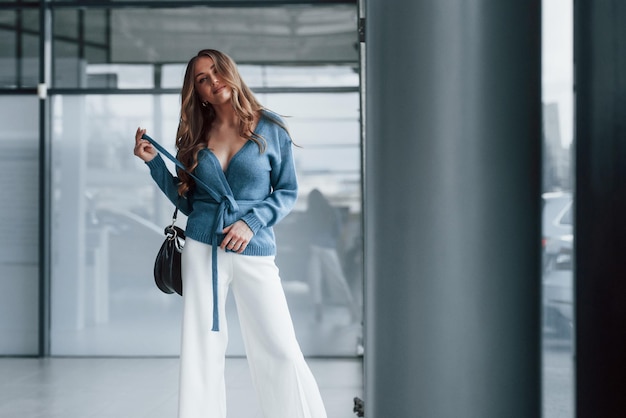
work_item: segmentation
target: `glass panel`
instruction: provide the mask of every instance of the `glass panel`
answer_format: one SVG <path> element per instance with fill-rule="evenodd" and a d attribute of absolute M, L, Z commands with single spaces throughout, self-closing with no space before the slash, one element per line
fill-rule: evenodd
<path fill-rule="evenodd" d="M 359 93 L 325 94 L 275 94 L 259 95 L 259 99 L 269 108 L 285 116 L 293 139 L 300 146 L 294 150 L 298 172 L 300 194 L 296 207 L 276 229 L 278 249 L 277 260 L 303 350 L 309 355 L 355 355 L 359 352 L 362 335 L 361 319 L 363 274 L 362 269 L 362 223 L 359 115 Z"/>
<path fill-rule="evenodd" d="M 17 38 L 14 30 L 5 30 L 0 28 L 0 87 L 5 88 L 13 88 L 18 86 L 18 63 L 15 51 L 16 47 Z"/>
<path fill-rule="evenodd" d="M 52 154 L 53 159 L 52 246 L 54 250 L 52 270 L 52 355 L 160 355 L 177 353 L 179 344 L 178 327 L 181 299 L 159 293 L 152 280 L 152 263 L 163 238 L 162 229 L 171 217 L 168 204 L 152 183 L 144 165 L 132 155 L 133 133 L 138 125 L 149 126 L 158 133 L 152 122 L 160 101 L 159 97 L 143 96 L 55 96 L 53 103 L 53 131 Z"/>
<path fill-rule="evenodd" d="M 275 62 L 301 63 L 338 62 L 357 62 L 356 6 L 352 5 L 337 5 L 333 6 L 291 6 L 252 8 L 225 8 L 153 9 L 111 9 L 111 43 L 112 61 L 129 63 L 144 62 L 156 63 L 185 62 L 189 59 L 189 51 L 197 51 L 210 46 L 228 53 L 240 64 Z"/>
<path fill-rule="evenodd" d="M 573 176 L 572 163 L 574 115 L 573 72 L 573 2 L 569 0 L 543 1 L 543 100 L 544 104 L 543 221 L 542 233 L 543 255 L 543 409 L 544 418 L 561 418 L 574 417 L 574 350 L 573 331 L 574 327 L 573 250 L 574 232 L 572 222 Z"/>
<path fill-rule="evenodd" d="M 137 126 L 146 126 L 153 136 L 171 149 L 179 117 L 179 95 L 147 96 L 116 96 L 87 95 L 83 96 L 55 96 L 53 103 L 53 199 L 52 246 L 54 250 L 52 272 L 52 355 L 176 355 L 179 351 L 181 297 L 159 293 L 152 279 L 152 267 L 156 253 L 163 239 L 162 229 L 170 220 L 173 208 L 154 184 L 145 165 L 132 155 L 133 134 Z M 285 115 L 295 141 L 302 147 L 295 150 L 301 190 L 296 208 L 276 229 L 279 247 L 277 259 L 299 338 L 304 352 L 309 355 L 355 355 L 361 336 L 360 318 L 362 277 L 361 264 L 360 147 L 357 93 L 345 94 L 273 95 L 258 96 L 267 106 Z M 303 240 L 310 215 L 307 198 L 314 188 L 319 189 L 336 209 L 341 234 L 337 238 L 337 253 L 327 248 L 325 254 L 318 255 L 318 261 L 331 260 L 333 267 L 314 278 L 308 273 L 318 265 L 309 265 L 312 243 Z M 229 298 L 227 306 L 230 338 L 228 355 L 242 355 L 244 350 L 233 301 Z"/>
<path fill-rule="evenodd" d="M 88 9 L 84 11 L 85 36 L 85 41 L 89 43 L 102 45 L 105 50 L 108 42 L 107 33 L 109 27 L 109 22 L 108 17 L 111 12 L 107 9 Z"/>
<path fill-rule="evenodd" d="M 303 66 L 291 67 L 267 65 L 238 65 L 242 77 L 250 88 L 275 87 L 359 87 L 359 75 L 350 65 Z M 162 67 L 162 88 L 180 88 L 183 78 L 186 64 L 167 64 Z"/>
<path fill-rule="evenodd" d="M 152 65 L 129 65 L 95 64 L 89 64 L 86 69 L 86 74 L 88 78 L 88 87 L 107 87 L 123 89 L 128 88 L 151 88 L 155 87 L 154 80 L 154 70 Z M 178 87 L 182 86 L 182 77 L 181 82 Z"/>
<path fill-rule="evenodd" d="M 64 10 L 54 10 L 53 19 L 53 26 L 54 40 L 53 44 L 54 66 L 53 86 L 59 88 L 83 88 L 94 87 L 117 88 L 117 77 L 108 70 L 95 75 L 89 74 L 88 63 L 96 64 L 109 62 L 110 56 L 110 51 L 107 33 L 109 27 L 108 10 Z"/>
<path fill-rule="evenodd" d="M 67 42 L 70 42 L 76 45 L 78 44 L 79 29 L 78 22 L 78 17 L 79 11 L 74 9 L 58 9 L 53 11 L 53 37 L 56 39 L 60 39 Z"/>
<path fill-rule="evenodd" d="M 71 88 L 86 87 L 85 74 L 84 66 L 86 62 L 78 57 L 78 47 L 76 43 L 64 41 L 54 40 L 53 79 L 53 86 L 59 88 Z"/>
<path fill-rule="evenodd" d="M 85 50 L 85 54 L 87 62 L 94 64 L 102 63 L 106 63 L 108 59 L 107 51 L 105 49 L 96 47 L 86 46 Z"/>
<path fill-rule="evenodd" d="M 9 199 L 2 199 L 0 206 L 0 236 L 2 236 L 0 256 L 0 333 L 0 355 L 34 355 L 38 354 L 39 321 L 38 317 L 39 295 L 39 266 L 38 262 L 39 246 L 38 230 L 39 220 L 38 138 L 39 134 L 38 111 L 39 105 L 37 97 L 13 96 L 0 96 L 0 164 L 3 173 L 0 177 L 0 187 Z"/>
<path fill-rule="evenodd" d="M 39 24 L 40 26 L 39 17 L 39 10 L 24 9 L 21 11 L 22 15 L 22 27 L 24 31 L 30 34 L 39 34 Z"/>
<path fill-rule="evenodd" d="M 140 86 L 114 83 L 115 75 L 125 65 L 186 63 L 196 51 L 210 46 L 229 53 L 243 67 L 247 64 L 272 63 L 281 67 L 258 69 L 257 77 L 250 77 L 250 85 L 265 86 L 276 86 L 271 80 L 281 80 L 289 86 L 315 85 L 342 86 L 354 83 L 356 73 L 343 65 L 347 62 L 355 65 L 358 61 L 356 30 L 356 9 L 355 5 L 309 6 L 311 5 L 252 8 L 227 8 L 205 7 L 162 9 L 53 9 L 53 23 L 54 87 L 63 88 L 107 87 L 111 85 L 117 88 L 144 88 Z M 316 80 L 307 64 L 317 65 L 321 63 L 338 63 L 334 73 L 325 70 L 326 80 Z M 91 64 L 112 65 L 111 70 L 98 70 L 107 76 L 92 77 L 85 75 Z M 293 62 L 304 67 L 292 67 Z M 176 89 L 181 85 L 175 81 Z"/>
<path fill-rule="evenodd" d="M 306 66 L 298 67 L 268 66 L 265 70 L 263 76 L 263 82 L 262 86 L 272 87 L 281 86 L 288 86 L 299 87 L 304 85 L 311 86 L 352 86 L 357 87 L 359 84 L 359 76 L 354 67 L 346 66 L 328 66 L 322 71 L 316 71 L 312 68 Z"/>
<path fill-rule="evenodd" d="M 39 81 L 39 35 L 32 35 L 24 33 L 22 36 L 22 41 L 23 57 L 21 61 L 20 72 L 21 70 L 21 87 L 36 87 Z"/>
<path fill-rule="evenodd" d="M 35 87 L 38 82 L 39 65 L 38 67 L 39 44 L 38 23 L 38 11 L 30 10 L 18 10 L 16 11 L 3 11 L 0 15 L 0 88 L 14 88 Z"/>

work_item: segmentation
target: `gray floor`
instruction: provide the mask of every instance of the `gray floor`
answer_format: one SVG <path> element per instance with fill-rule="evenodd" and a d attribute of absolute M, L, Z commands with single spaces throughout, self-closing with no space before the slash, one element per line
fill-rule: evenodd
<path fill-rule="evenodd" d="M 553 339 L 544 337 L 543 352 L 542 360 L 543 364 L 543 418 L 575 418 L 574 394 L 575 390 L 575 361 L 573 349 L 573 345 L 571 339 Z"/>
<path fill-rule="evenodd" d="M 174 358 L 50 358 L 44 359 L 22 358 L 0 358 L 0 417 L 5 418 L 176 418 L 178 359 Z M 360 358 L 325 359 L 307 359 L 317 380 L 330 418 L 347 418 L 356 416 L 352 410 L 354 396 L 362 397 L 363 386 L 362 363 Z M 228 358 L 226 374 L 229 418 L 260 418 L 261 416 L 251 383 L 247 363 L 244 358 Z"/>
<path fill-rule="evenodd" d="M 0 418 L 176 418 L 178 358 L 50 358 L 44 359 L 0 357 Z M 357 396 L 363 398 L 363 368 L 361 358 L 309 358 L 308 362 L 319 384 L 327 409 L 329 418 L 347 418 L 357 416 L 352 412 L 353 398 Z M 574 358 L 571 341 L 560 339 L 545 338 L 544 342 L 543 359 L 543 418 L 574 418 L 573 393 Z M 251 383 L 247 363 L 244 358 L 228 358 L 226 374 L 229 418 L 261 418 Z"/>

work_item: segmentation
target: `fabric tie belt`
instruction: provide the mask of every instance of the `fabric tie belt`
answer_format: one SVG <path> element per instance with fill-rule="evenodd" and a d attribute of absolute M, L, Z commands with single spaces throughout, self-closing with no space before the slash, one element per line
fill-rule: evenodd
<path fill-rule="evenodd" d="M 212 279 L 213 301 L 213 320 L 212 331 L 219 331 L 218 293 L 217 279 L 218 281 L 217 259 L 218 239 L 219 235 L 223 234 L 223 230 L 225 226 L 225 216 L 227 212 L 233 213 L 237 212 L 239 208 L 237 203 L 232 196 L 224 196 L 219 205 L 217 215 L 214 222 L 213 231 L 211 239 L 212 255 Z"/>
<path fill-rule="evenodd" d="M 219 331 L 218 289 L 217 251 L 218 245 L 218 238 L 223 232 L 225 225 L 225 215 L 228 213 L 235 213 L 239 211 L 239 206 L 233 196 L 229 195 L 221 195 L 217 193 L 196 176 L 187 170 L 186 167 L 157 142 L 146 134 L 142 134 L 142 138 L 147 140 L 161 153 L 169 159 L 179 168 L 187 173 L 195 180 L 196 184 L 203 187 L 215 202 L 219 202 L 218 212 L 214 222 L 211 239 L 212 255 L 212 280 L 213 302 L 213 320 L 212 331 Z"/>

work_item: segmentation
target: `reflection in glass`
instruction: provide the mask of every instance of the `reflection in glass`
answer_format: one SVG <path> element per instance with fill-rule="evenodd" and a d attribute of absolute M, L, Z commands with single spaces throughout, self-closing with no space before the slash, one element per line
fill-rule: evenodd
<path fill-rule="evenodd" d="M 23 88 L 32 88 L 37 85 L 39 74 L 39 11 L 25 9 L 13 10 L 7 9 L 0 12 L 0 88 L 6 89 Z"/>
<path fill-rule="evenodd" d="M 0 233 L 2 237 L 0 255 L 0 340 L 0 355 L 37 355 L 39 347 L 39 312 L 37 308 L 39 301 L 39 237 L 38 233 L 39 221 L 39 148 L 38 99 L 33 96 L 0 96 L 0 165 L 2 172 L 0 179 L 0 187 L 5 198 L 0 202 Z"/>
<path fill-rule="evenodd" d="M 574 180 L 572 173 L 573 113 L 573 2 L 569 0 L 543 1 L 543 49 L 542 58 L 544 141 L 543 147 L 542 242 L 543 269 L 542 273 L 543 343 L 543 418 L 561 418 L 574 417 L 574 306 L 574 234 L 572 221 Z"/>
<path fill-rule="evenodd" d="M 162 294 L 153 283 L 152 272 L 154 258 L 163 238 L 163 227 L 171 221 L 173 207 L 156 187 L 143 163 L 132 154 L 134 132 L 138 125 L 143 127 L 172 152 L 178 119 L 178 95 L 74 95 L 53 97 L 52 173 L 52 355 L 175 355 L 179 353 L 181 297 Z M 355 355 L 361 332 L 360 320 L 362 275 L 360 264 L 361 243 L 358 93 L 341 94 L 267 95 L 260 100 L 277 112 L 289 115 L 286 119 L 293 138 L 301 147 L 294 149 L 300 185 L 300 196 L 295 209 L 275 228 L 278 244 L 277 262 L 303 352 L 309 355 Z M 336 294 L 336 288 L 314 288 L 309 273 L 309 256 L 303 222 L 309 192 L 317 186 L 340 212 L 342 223 L 337 241 L 337 254 L 348 289 Z M 244 351 L 233 301 L 227 303 L 230 336 L 229 355 L 242 355 Z M 314 293 L 319 291 L 325 294 L 322 318 L 315 316 L 316 300 Z"/>
<path fill-rule="evenodd" d="M 134 81 L 143 82 L 141 86 L 125 83 L 115 84 L 115 74 L 120 75 L 121 66 L 153 64 L 157 73 L 163 66 L 166 78 L 158 87 L 180 88 L 180 74 L 172 84 L 167 81 L 167 67 L 184 65 L 195 52 L 209 46 L 229 53 L 244 69 L 256 73 L 249 83 L 251 87 L 286 86 L 346 85 L 356 80 L 356 73 L 344 65 L 349 62 L 354 66 L 358 61 L 356 26 L 356 6 L 347 4 L 323 5 L 315 7 L 283 4 L 276 7 L 201 7 L 165 9 L 145 8 L 53 8 L 53 88 L 145 88 L 147 81 L 135 77 Z M 100 77 L 86 77 L 86 69 L 94 64 L 111 64 L 110 72 L 104 66 L 96 70 Z M 315 67 L 321 63 L 329 65 L 324 71 L 311 71 L 309 67 Z M 258 64 L 268 65 L 267 68 L 252 69 Z"/>

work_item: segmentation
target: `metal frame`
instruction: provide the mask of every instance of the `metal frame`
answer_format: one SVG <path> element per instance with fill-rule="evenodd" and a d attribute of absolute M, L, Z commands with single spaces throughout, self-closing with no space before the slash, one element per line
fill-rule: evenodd
<path fill-rule="evenodd" d="M 50 337 L 51 275 L 51 251 L 50 247 L 51 227 L 51 213 L 50 184 L 47 174 L 51 170 L 50 137 L 50 105 L 47 90 L 51 77 L 51 57 L 52 27 L 51 10 L 45 7 L 48 0 L 42 0 L 40 4 L 40 16 L 39 85 L 37 90 L 39 97 L 39 207 L 39 350 L 39 356 L 50 356 Z"/>
<path fill-rule="evenodd" d="M 50 88 L 48 94 L 55 95 L 92 95 L 96 94 L 119 95 L 132 95 L 151 94 L 155 95 L 164 94 L 180 94 L 180 88 L 157 88 L 135 89 L 92 88 Z M 346 87 L 265 87 L 251 88 L 255 93 L 260 94 L 294 93 L 298 94 L 305 93 L 344 93 L 359 92 L 359 86 L 348 86 Z"/>
<path fill-rule="evenodd" d="M 126 7 L 147 8 L 171 8 L 196 7 L 226 7 L 230 8 L 251 7 L 269 7 L 289 5 L 314 5 L 349 4 L 356 4 L 356 0 L 235 0 L 231 1 L 217 0 L 210 1 L 194 0 L 186 0 L 178 1 L 174 0 L 154 1 L 148 1 L 126 0 L 119 1 L 101 0 L 78 0 L 76 1 L 53 1 L 49 3 L 51 7 L 58 8 L 70 8 L 81 7 L 96 8 L 100 7 L 111 8 L 122 8 Z"/>

